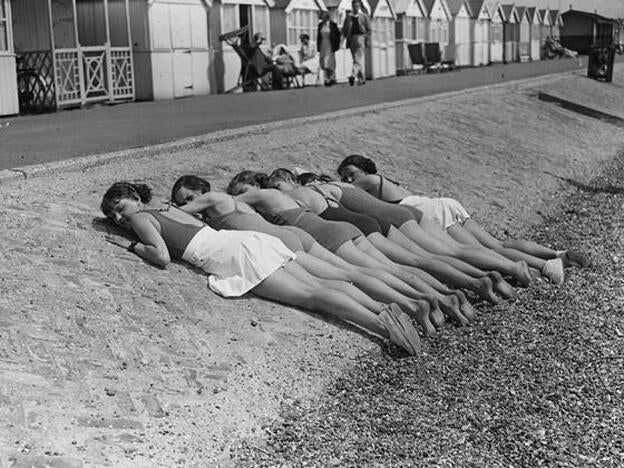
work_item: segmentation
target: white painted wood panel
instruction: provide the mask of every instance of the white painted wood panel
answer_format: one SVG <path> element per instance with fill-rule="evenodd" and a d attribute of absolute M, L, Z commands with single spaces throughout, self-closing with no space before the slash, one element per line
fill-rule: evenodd
<path fill-rule="evenodd" d="M 15 62 L 14 56 L 10 55 L 0 55 L 0 116 L 16 114 L 19 112 L 19 109 L 17 93 L 17 82 Z"/>

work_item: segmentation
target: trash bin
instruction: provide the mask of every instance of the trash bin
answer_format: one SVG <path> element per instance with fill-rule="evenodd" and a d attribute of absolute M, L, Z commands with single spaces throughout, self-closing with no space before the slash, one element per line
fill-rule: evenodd
<path fill-rule="evenodd" d="M 587 77 L 608 82 L 612 81 L 613 70 L 615 51 L 615 47 L 613 46 L 602 47 L 598 46 L 591 46 L 589 51 Z"/>

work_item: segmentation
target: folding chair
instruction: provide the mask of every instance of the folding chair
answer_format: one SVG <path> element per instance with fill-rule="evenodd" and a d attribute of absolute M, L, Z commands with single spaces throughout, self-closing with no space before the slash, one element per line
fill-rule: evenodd
<path fill-rule="evenodd" d="M 425 43 L 424 51 L 424 55 L 425 65 L 427 71 L 433 71 L 438 72 L 442 70 L 442 65 L 440 45 L 436 42 L 437 43 Z"/>
<path fill-rule="evenodd" d="M 237 85 L 233 88 L 225 92 L 229 93 L 241 89 L 245 92 L 251 91 L 272 89 L 266 76 L 267 74 L 272 73 L 274 66 L 259 48 L 250 48 L 248 40 L 249 26 L 244 27 L 224 34 L 219 36 L 220 41 L 225 42 L 233 48 L 241 60 L 241 69 Z"/>
<path fill-rule="evenodd" d="M 412 65 L 408 72 L 410 71 L 418 73 L 427 72 L 427 65 L 424 54 L 423 47 L 423 43 L 413 43 L 407 45 L 409 57 Z"/>

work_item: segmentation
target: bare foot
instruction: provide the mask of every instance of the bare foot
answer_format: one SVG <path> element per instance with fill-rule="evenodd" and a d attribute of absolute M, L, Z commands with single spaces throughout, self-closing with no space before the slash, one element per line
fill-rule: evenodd
<path fill-rule="evenodd" d="M 435 334 L 436 329 L 430 319 L 431 308 L 428 302 L 424 300 L 410 300 L 410 306 L 409 310 L 405 310 L 410 316 L 416 320 L 419 325 L 423 328 L 425 335 L 431 335 Z"/>
<path fill-rule="evenodd" d="M 477 291 L 476 291 L 481 298 L 490 302 L 497 305 L 503 303 L 502 299 L 494 293 L 493 288 L 493 283 L 489 277 L 482 277 L 477 280 L 479 285 Z"/>
<path fill-rule="evenodd" d="M 515 262 L 516 267 L 515 270 L 514 278 L 517 282 L 520 287 L 528 287 L 532 281 L 532 277 L 527 263 L 524 261 Z"/>
<path fill-rule="evenodd" d="M 462 325 L 468 325 L 469 319 L 462 314 L 461 310 L 461 306 L 457 296 L 453 295 L 447 295 L 449 296 L 444 296 L 438 300 L 438 302 L 443 313 L 450 318 Z"/>
<path fill-rule="evenodd" d="M 516 292 L 514 288 L 505 280 L 500 272 L 494 271 L 488 271 L 487 273 L 488 277 L 492 280 L 493 284 L 493 288 L 495 292 L 499 294 L 505 299 L 512 299 L 516 297 Z"/>
<path fill-rule="evenodd" d="M 439 303 L 437 298 L 431 295 L 424 295 L 423 299 L 427 301 L 430 307 L 430 320 L 436 328 L 440 327 L 445 323 L 445 319 L 444 315 L 440 309 Z"/>

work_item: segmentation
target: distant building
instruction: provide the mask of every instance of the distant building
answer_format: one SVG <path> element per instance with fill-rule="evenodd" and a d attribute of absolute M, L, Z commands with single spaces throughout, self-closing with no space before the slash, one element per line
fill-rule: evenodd
<path fill-rule="evenodd" d="M 564 24 L 560 32 L 561 42 L 563 46 L 576 51 L 582 54 L 587 54 L 591 45 L 602 46 L 607 46 L 612 44 L 616 40 L 617 21 L 593 13 L 574 10 L 570 10 L 562 14 Z"/>

